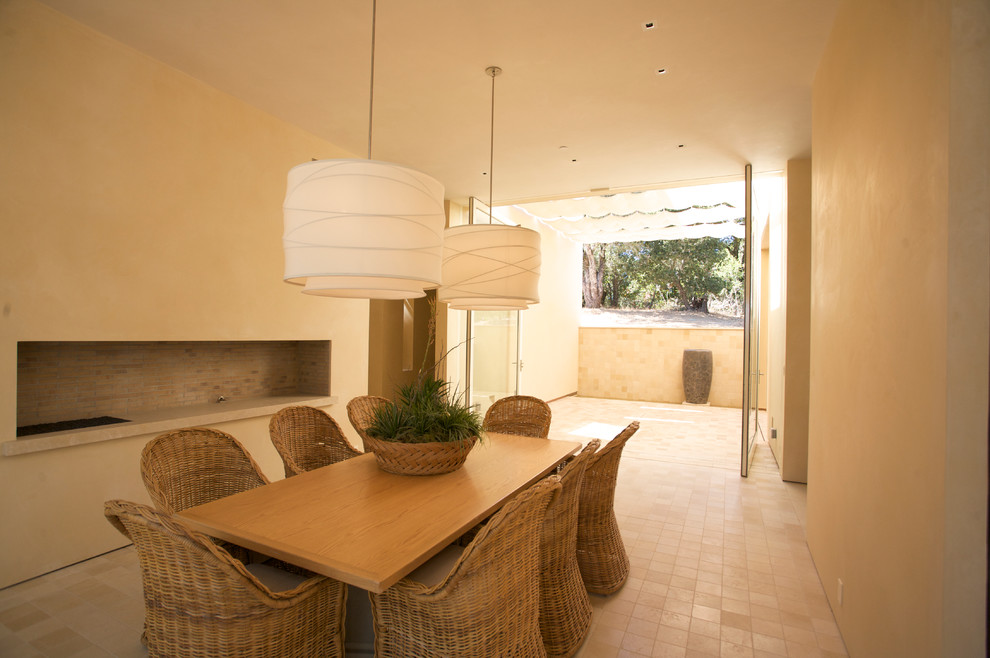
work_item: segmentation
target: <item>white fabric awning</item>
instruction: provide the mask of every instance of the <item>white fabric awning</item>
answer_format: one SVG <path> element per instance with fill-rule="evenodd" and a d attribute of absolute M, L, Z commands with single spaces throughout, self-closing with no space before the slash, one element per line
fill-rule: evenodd
<path fill-rule="evenodd" d="M 622 242 L 709 237 L 744 237 L 745 196 L 744 184 L 740 181 L 677 188 L 538 202 L 515 206 L 519 209 L 571 239 L 583 243 Z"/>

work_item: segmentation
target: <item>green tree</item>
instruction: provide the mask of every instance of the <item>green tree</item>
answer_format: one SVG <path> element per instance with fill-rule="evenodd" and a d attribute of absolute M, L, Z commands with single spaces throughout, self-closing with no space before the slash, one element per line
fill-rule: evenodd
<path fill-rule="evenodd" d="M 611 308 L 628 307 L 634 305 L 629 293 L 637 287 L 638 262 L 641 242 L 633 243 L 612 243 L 607 245 L 605 261 L 606 265 L 604 280 L 604 306 Z"/>
<path fill-rule="evenodd" d="M 587 244 L 583 244 L 583 273 L 582 282 L 584 306 L 588 308 L 601 308 L 603 301 L 604 291 L 605 253 L 610 245 L 602 243 Z"/>
<path fill-rule="evenodd" d="M 643 258 L 650 279 L 675 293 L 682 308 L 707 311 L 708 296 L 723 293 L 730 283 L 720 276 L 719 266 L 726 256 L 731 257 L 728 246 L 719 239 L 707 237 L 698 239 L 652 241 L 644 243 Z"/>
<path fill-rule="evenodd" d="M 707 311 L 708 301 L 714 296 L 739 297 L 742 289 L 741 240 L 736 238 L 701 238 L 694 239 L 584 245 L 585 259 L 584 301 L 586 307 L 639 308 L 655 308 L 663 305 L 671 298 L 676 298 L 682 308 Z"/>

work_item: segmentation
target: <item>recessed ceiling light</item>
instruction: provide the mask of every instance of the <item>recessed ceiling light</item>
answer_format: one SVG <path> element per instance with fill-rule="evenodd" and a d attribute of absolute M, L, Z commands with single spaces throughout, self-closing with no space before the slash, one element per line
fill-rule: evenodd
<path fill-rule="evenodd" d="M 648 31 L 653 29 L 657 26 L 656 25 L 655 21 L 647 21 L 641 24 L 643 32 L 644 31 Z"/>

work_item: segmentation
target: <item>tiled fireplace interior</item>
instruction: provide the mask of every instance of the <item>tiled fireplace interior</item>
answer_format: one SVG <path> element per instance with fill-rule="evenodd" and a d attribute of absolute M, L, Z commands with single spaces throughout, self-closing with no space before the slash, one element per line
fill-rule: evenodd
<path fill-rule="evenodd" d="M 150 342 L 22 342 L 18 343 L 17 380 L 17 428 L 48 423 L 105 416 L 127 419 L 130 414 L 216 402 L 221 395 L 227 400 L 297 394 L 328 395 L 330 386 L 330 341 L 172 341 Z"/>

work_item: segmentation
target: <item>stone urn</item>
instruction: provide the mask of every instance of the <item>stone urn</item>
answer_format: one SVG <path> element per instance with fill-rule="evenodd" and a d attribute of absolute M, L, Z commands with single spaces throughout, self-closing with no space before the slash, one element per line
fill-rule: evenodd
<path fill-rule="evenodd" d="M 682 379 L 685 398 L 685 402 L 691 404 L 708 404 L 713 370 L 713 358 L 711 350 L 703 349 L 685 349 L 683 353 L 682 366 Z"/>

